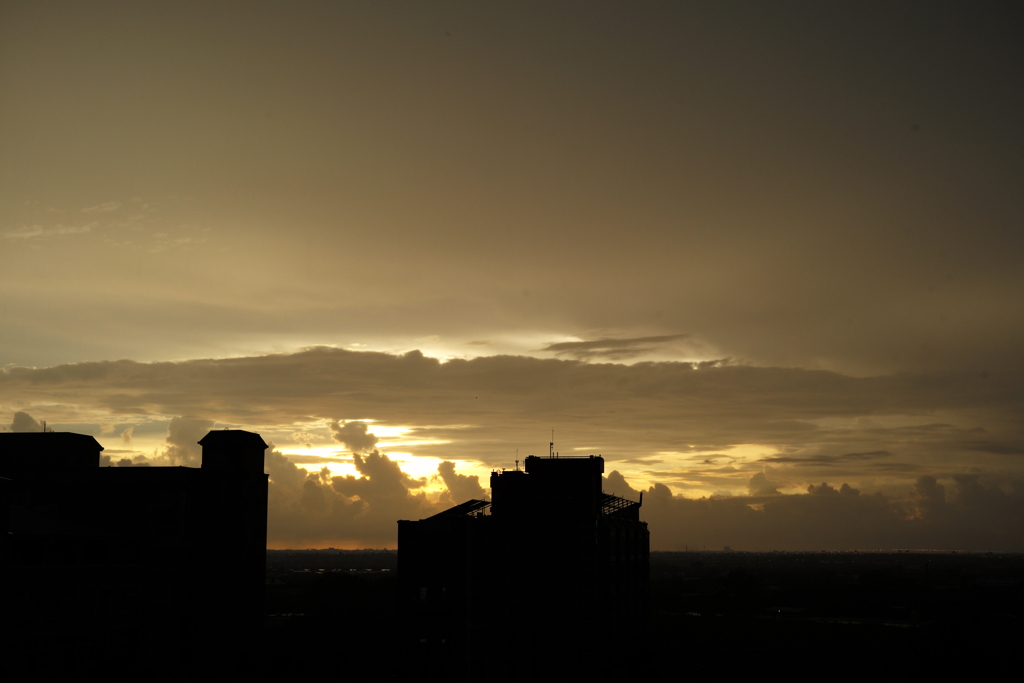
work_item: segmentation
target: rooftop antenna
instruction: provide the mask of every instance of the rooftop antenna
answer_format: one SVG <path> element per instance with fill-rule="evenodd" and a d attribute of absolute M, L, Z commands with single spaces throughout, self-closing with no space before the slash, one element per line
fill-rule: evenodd
<path fill-rule="evenodd" d="M 516 461 L 515 459 L 516 465 L 516 471 L 519 471 L 519 464 L 518 451 L 518 447 L 516 450 Z"/>
<path fill-rule="evenodd" d="M 46 430 L 46 423 L 45 419 L 42 423 L 42 430 L 45 434 Z"/>
<path fill-rule="evenodd" d="M 549 443 L 549 458 L 554 458 L 554 451 L 553 447 L 554 443 L 554 431 L 552 428 L 551 433 L 551 440 Z"/>

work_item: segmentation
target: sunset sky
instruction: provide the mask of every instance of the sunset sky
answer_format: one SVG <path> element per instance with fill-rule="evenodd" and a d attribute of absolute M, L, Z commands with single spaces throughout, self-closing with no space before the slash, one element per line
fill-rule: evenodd
<path fill-rule="evenodd" d="M 488 473 L 528 454 L 546 454 L 552 429 L 559 453 L 604 455 L 608 492 L 643 500 L 654 548 L 816 549 L 913 548 L 1024 550 L 1024 51 L 1013 16 L 952 3 L 365 2 L 38 2 L 0 2 L 0 423 L 15 431 L 48 428 L 94 434 L 113 466 L 197 464 L 199 439 L 213 426 L 258 431 L 270 444 L 270 547 L 395 547 L 397 518 L 417 519 L 486 492 Z"/>

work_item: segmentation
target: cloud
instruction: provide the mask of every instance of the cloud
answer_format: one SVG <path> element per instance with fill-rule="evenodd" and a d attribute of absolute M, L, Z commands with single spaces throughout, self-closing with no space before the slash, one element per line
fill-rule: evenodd
<path fill-rule="evenodd" d="M 166 439 L 167 445 L 163 455 L 171 465 L 178 466 L 198 467 L 201 465 L 202 447 L 197 443 L 214 427 L 215 422 L 211 420 L 193 417 L 179 417 L 175 416 L 170 422 Z"/>
<path fill-rule="evenodd" d="M 1000 455 L 1019 455 L 1024 454 L 1024 449 L 1021 445 L 1015 444 L 992 442 L 967 442 L 960 444 L 963 448 L 988 453 Z"/>
<path fill-rule="evenodd" d="M 918 478 L 910 495 L 910 500 L 916 517 L 923 519 L 931 519 L 942 514 L 945 510 L 946 501 L 945 496 L 945 487 L 937 482 L 935 477 L 928 475 Z"/>
<path fill-rule="evenodd" d="M 545 352 L 552 352 L 559 356 L 568 356 L 581 360 L 588 360 L 598 358 L 619 361 L 634 358 L 663 346 L 671 342 L 691 338 L 691 334 L 666 335 L 621 339 L 606 338 L 589 341 L 549 343 L 539 350 Z"/>
<path fill-rule="evenodd" d="M 604 477 L 602 487 L 603 491 L 609 493 L 635 501 L 639 500 L 639 492 L 631 487 L 623 475 L 618 470 L 614 470 Z"/>
<path fill-rule="evenodd" d="M 265 471 L 269 474 L 268 497 L 268 546 L 273 547 L 307 547 L 313 545 L 340 545 L 354 541 L 367 547 L 379 546 L 381 541 L 366 529 L 353 528 L 353 522 L 366 504 L 357 500 L 350 500 L 336 494 L 330 486 L 324 483 L 319 473 L 312 473 L 298 467 L 272 446 L 265 453 Z"/>
<path fill-rule="evenodd" d="M 53 422 L 105 422 L 130 416 L 157 419 L 175 415 L 209 415 L 224 423 L 295 430 L 295 425 L 325 420 L 356 410 L 377 422 L 406 426 L 419 441 L 446 442 L 444 448 L 417 445 L 412 452 L 452 460 L 478 460 L 489 466 L 507 466 L 509 447 L 545 444 L 548 431 L 556 427 L 561 439 L 590 444 L 611 459 L 643 461 L 659 453 L 702 452 L 708 460 L 740 444 L 763 444 L 766 463 L 801 467 L 809 478 L 845 478 L 869 468 L 877 472 L 911 472 L 941 458 L 963 471 L 972 466 L 1017 467 L 1014 449 L 1024 448 L 1024 440 L 1009 426 L 1024 402 L 1019 390 L 1024 374 L 1008 372 L 983 379 L 972 373 L 852 377 L 833 372 L 741 366 L 712 367 L 696 372 L 689 363 L 589 364 L 581 361 L 500 356 L 441 362 L 416 352 L 396 355 L 317 347 L 298 353 L 169 363 L 95 362 L 36 368 L 10 367 L 0 370 L 0 395 L 17 397 L 21 406 L 46 405 Z M 377 444 L 360 423 L 338 423 L 333 432 L 338 441 L 365 453 Z"/>
<path fill-rule="evenodd" d="M 769 481 L 764 472 L 757 472 L 750 479 L 747 486 L 751 496 L 756 496 L 775 495 L 779 494 L 778 488 L 779 484 Z"/>
<path fill-rule="evenodd" d="M 929 548 L 1024 551 L 1024 479 L 1013 477 L 979 477 L 962 474 L 953 476 L 954 496 L 947 502 L 945 487 L 930 476 L 921 477 L 911 489 L 890 497 L 880 494 L 864 496 L 844 483 L 836 495 L 788 494 L 687 498 L 675 494 L 659 483 L 646 489 L 640 516 L 649 524 L 652 548 L 671 550 L 728 545 L 741 550 L 829 550 Z M 607 478 L 605 488 L 636 501 L 640 492 L 631 488 L 621 474 L 614 470 Z M 922 506 L 930 509 L 922 516 Z"/>
<path fill-rule="evenodd" d="M 860 490 L 850 487 L 845 481 L 838 490 L 823 481 L 820 485 L 810 484 L 807 489 L 808 494 L 813 495 L 837 495 L 856 496 L 860 494 Z"/>
<path fill-rule="evenodd" d="M 762 458 L 758 462 L 797 464 L 829 465 L 843 461 L 864 461 L 887 457 L 893 455 L 888 451 L 881 450 L 863 453 L 848 453 L 837 455 L 816 455 L 803 457 L 789 456 L 773 456 Z"/>
<path fill-rule="evenodd" d="M 323 435 L 303 430 L 298 430 L 291 433 L 290 438 L 292 442 L 303 444 L 310 448 L 312 442 L 320 441 L 324 439 Z"/>
<path fill-rule="evenodd" d="M 307 477 L 307 471 L 298 467 L 287 457 L 274 448 L 272 444 L 265 452 L 265 471 L 269 476 L 272 483 L 281 489 L 295 491 Z"/>
<path fill-rule="evenodd" d="M 85 208 L 81 210 L 84 213 L 105 213 L 117 210 L 122 206 L 122 202 L 112 201 L 108 201 L 100 204 Z"/>
<path fill-rule="evenodd" d="M 89 233 L 96 224 L 89 224 L 81 226 L 58 226 L 51 228 L 45 228 L 39 225 L 28 226 L 12 231 L 8 231 L 3 234 L 4 239 L 19 240 L 28 240 L 56 236 Z"/>
<path fill-rule="evenodd" d="M 479 500 L 486 498 L 484 489 L 480 485 L 478 475 L 462 475 L 455 472 L 455 464 L 449 461 L 443 461 L 438 466 L 438 477 L 444 482 L 449 494 L 446 501 L 452 505 L 460 504 L 468 500 Z"/>
<path fill-rule="evenodd" d="M 745 496 L 726 495 L 695 499 L 676 495 L 660 483 L 645 489 L 641 516 L 649 525 L 654 549 L 674 549 L 729 546 L 747 550 L 831 550 L 951 547 L 976 550 L 1024 548 L 1024 480 L 964 475 L 952 477 L 954 495 L 947 501 L 944 486 L 928 475 L 900 496 L 863 495 L 845 483 L 837 490 L 828 484 L 812 485 L 812 493 L 791 495 L 773 492 L 767 478 Z M 268 450 L 267 470 L 271 475 L 270 539 L 275 547 L 352 544 L 374 547 L 394 544 L 395 519 L 420 519 L 466 499 L 480 497 L 479 481 L 458 474 L 450 463 L 440 463 L 438 475 L 449 488 L 436 503 L 416 491 L 421 481 L 410 479 L 394 461 L 379 452 L 360 457 L 360 476 L 330 477 L 325 471 L 305 473 L 276 450 Z M 641 494 L 615 469 L 606 476 L 603 489 L 631 500 L 639 500 Z M 924 505 L 934 506 L 927 515 L 918 514 Z M 941 514 L 935 514 L 934 505 L 944 506 Z"/>
<path fill-rule="evenodd" d="M 336 419 L 330 424 L 330 428 L 333 433 L 333 438 L 344 445 L 354 453 L 362 453 L 373 450 L 378 441 L 377 437 L 368 431 L 366 423 L 361 421 L 344 422 L 340 424 Z"/>
<path fill-rule="evenodd" d="M 355 466 L 361 477 L 357 478 L 351 475 L 332 478 L 332 486 L 338 491 L 346 495 L 356 495 L 361 497 L 404 496 L 409 489 L 422 487 L 427 483 L 425 479 L 412 479 L 402 472 L 398 463 L 392 460 L 386 455 L 375 451 L 364 455 L 357 454 L 353 456 Z"/>
<path fill-rule="evenodd" d="M 12 421 L 10 425 L 10 431 L 15 432 L 42 432 L 42 425 L 26 412 L 20 411 L 15 413 Z"/>
<path fill-rule="evenodd" d="M 343 547 L 394 547 L 397 519 L 422 519 L 453 505 L 453 501 L 464 502 L 464 496 L 483 497 L 476 477 L 458 474 L 451 463 L 441 463 L 438 474 L 448 488 L 439 499 L 433 500 L 420 490 L 426 483 L 426 479 L 413 479 L 401 470 L 399 463 L 376 451 L 366 454 L 355 454 L 352 459 L 360 476 L 349 475 L 332 477 L 326 468 L 308 473 L 294 464 L 290 458 L 273 448 L 267 450 L 265 466 L 270 477 L 268 523 L 268 541 L 272 547 L 302 547 L 313 545 Z"/>
<path fill-rule="evenodd" d="M 958 472 L 943 476 L 923 474 L 900 492 L 865 495 L 845 481 L 838 489 L 826 482 L 807 485 L 807 494 L 781 494 L 772 471 L 759 471 L 748 478 L 748 495 L 716 495 L 700 498 L 679 496 L 663 483 L 655 483 L 644 490 L 642 518 L 650 524 L 653 549 L 733 546 L 745 550 L 789 549 L 794 550 L 897 548 L 932 548 L 1024 551 L 1024 476 L 1005 474 Z M 333 546 L 338 547 L 394 547 L 396 519 L 423 519 L 449 506 L 485 495 L 477 476 L 460 474 L 452 461 L 441 461 L 434 479 L 445 484 L 445 491 L 436 500 L 423 492 L 427 479 L 410 477 L 395 460 L 377 450 L 351 456 L 358 475 L 334 476 L 325 468 L 309 473 L 272 446 L 266 451 L 265 466 L 270 478 L 268 505 L 268 538 L 273 547 Z M 199 465 L 198 449 L 192 447 L 215 423 L 205 418 L 176 416 L 169 423 L 164 447 L 154 459 L 140 455 L 104 460 L 104 466 Z M 603 490 L 636 501 L 641 493 L 615 468 L 606 476 Z M 31 416 L 23 412 L 18 424 L 31 424 Z"/>
<path fill-rule="evenodd" d="M 318 464 L 331 462 L 336 463 L 352 464 L 353 460 L 351 456 L 343 457 L 335 457 L 315 455 L 308 455 L 288 453 L 286 457 L 290 461 L 297 464 Z"/>
<path fill-rule="evenodd" d="M 241 426 L 281 442 L 319 422 L 341 447 L 366 458 L 380 446 L 372 425 L 400 426 L 410 455 L 452 462 L 478 461 L 484 467 L 511 466 L 514 450 L 543 453 L 553 427 L 563 453 L 585 444 L 630 478 L 695 498 L 724 490 L 757 494 L 802 489 L 825 482 L 845 482 L 853 498 L 871 498 L 880 491 L 888 501 L 899 491 L 909 492 L 921 476 L 933 476 L 954 500 L 953 476 L 967 471 L 986 476 L 1024 477 L 1024 461 L 1006 445 L 1024 448 L 1024 439 L 1012 428 L 1024 402 L 1019 392 L 1024 376 L 1008 371 L 981 378 L 975 373 L 910 374 L 857 378 L 833 372 L 729 365 L 696 370 L 688 363 L 592 364 L 574 360 L 497 356 L 441 362 L 414 351 L 400 355 L 316 347 L 298 353 L 166 363 L 92 362 L 41 368 L 8 367 L 0 370 L 0 394 L 28 413 L 44 409 L 51 424 L 133 424 L 136 444 L 143 425 L 171 422 L 177 435 L 188 416 L 203 416 L 187 438 L 175 436 L 160 452 L 181 462 L 196 462 L 197 451 L 187 452 L 212 422 Z M 338 495 L 338 513 L 370 519 L 347 505 L 368 505 L 361 493 L 334 490 L 323 493 L 329 505 Z M 424 487 L 406 486 L 395 507 L 411 518 L 434 503 L 404 499 L 422 493 Z M 391 533 L 380 503 L 372 518 L 381 535 Z M 920 510 L 904 496 L 900 514 L 917 519 Z M 361 415 L 374 422 L 336 420 L 338 415 Z M 774 466 L 762 482 L 752 477 L 766 464 Z"/>

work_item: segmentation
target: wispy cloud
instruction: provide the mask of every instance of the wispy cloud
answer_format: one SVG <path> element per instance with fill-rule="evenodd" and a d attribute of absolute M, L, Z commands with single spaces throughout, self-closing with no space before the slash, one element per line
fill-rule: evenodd
<path fill-rule="evenodd" d="M 804 457 L 788 456 L 776 456 L 761 458 L 758 462 L 775 463 L 800 464 L 832 464 L 844 461 L 858 461 L 873 460 L 879 458 L 888 457 L 892 455 L 889 451 L 883 450 L 876 451 L 855 453 L 848 453 L 837 455 L 825 455 L 821 454 Z"/>
<path fill-rule="evenodd" d="M 5 239 L 18 240 L 29 240 L 64 235 L 81 234 L 90 232 L 95 225 L 95 223 L 79 226 L 59 226 L 51 228 L 45 228 L 39 225 L 26 226 L 16 230 L 4 232 L 3 236 Z"/>
<path fill-rule="evenodd" d="M 559 356 L 567 356 L 581 360 L 600 358 L 611 360 L 624 360 L 634 358 L 671 343 L 692 337 L 692 334 L 674 334 L 622 339 L 603 338 L 598 340 L 550 343 L 538 350 L 542 352 L 552 352 Z"/>
<path fill-rule="evenodd" d="M 81 210 L 84 213 L 105 213 L 114 211 L 122 207 L 122 202 L 112 201 L 108 201 L 100 204 L 85 208 Z"/>

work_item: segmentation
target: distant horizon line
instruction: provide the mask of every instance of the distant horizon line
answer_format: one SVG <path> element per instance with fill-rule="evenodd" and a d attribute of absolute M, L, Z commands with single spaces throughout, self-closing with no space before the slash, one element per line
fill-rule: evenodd
<path fill-rule="evenodd" d="M 909 548 L 890 548 L 831 550 L 826 549 L 816 550 L 746 550 L 713 548 L 715 549 L 651 550 L 650 554 L 820 554 L 897 554 L 994 555 L 1024 555 L 1024 551 L 998 550 L 931 549 Z M 373 548 L 351 549 L 329 547 L 327 548 L 267 548 L 266 553 L 303 552 L 332 552 L 342 554 L 369 553 L 383 554 L 398 553 L 398 548 Z"/>

